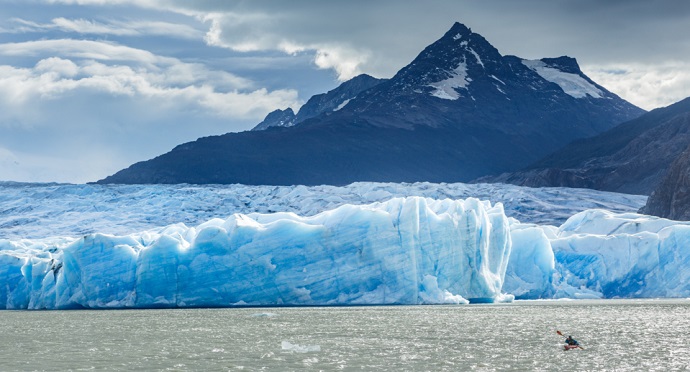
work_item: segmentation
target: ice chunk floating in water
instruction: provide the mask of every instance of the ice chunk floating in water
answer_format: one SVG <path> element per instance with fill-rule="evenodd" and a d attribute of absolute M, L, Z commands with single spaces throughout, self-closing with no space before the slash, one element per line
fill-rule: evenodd
<path fill-rule="evenodd" d="M 415 304 L 428 303 L 465 303 L 466 299 L 487 302 L 500 297 L 511 246 L 509 224 L 502 207 L 470 198 L 466 200 L 439 200 L 411 197 L 363 206 L 346 205 L 308 218 L 289 213 L 234 215 L 225 220 L 214 219 L 192 229 L 182 225 L 173 225 L 158 231 L 125 236 L 94 234 L 77 239 L 52 241 L 0 241 L 0 306 L 10 309 L 173 307 L 255 305 Z"/>

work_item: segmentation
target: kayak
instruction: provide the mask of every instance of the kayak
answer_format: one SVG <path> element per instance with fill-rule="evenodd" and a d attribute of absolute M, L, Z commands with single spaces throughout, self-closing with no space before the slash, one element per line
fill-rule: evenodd
<path fill-rule="evenodd" d="M 579 345 L 564 345 L 564 350 L 568 350 L 575 349 L 579 348 Z"/>

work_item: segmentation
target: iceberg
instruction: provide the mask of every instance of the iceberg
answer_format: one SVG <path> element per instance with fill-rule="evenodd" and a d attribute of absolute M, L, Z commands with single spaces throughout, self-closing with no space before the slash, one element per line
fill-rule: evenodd
<path fill-rule="evenodd" d="M 0 241 L 0 308 L 12 309 L 126 308 L 291 305 L 422 304 L 489 302 L 507 298 L 501 292 L 511 250 L 510 224 L 501 206 L 471 198 L 464 200 L 436 200 L 411 196 L 363 206 L 345 205 L 307 218 L 288 212 L 268 214 L 235 214 L 226 219 L 213 219 L 193 228 L 178 223 L 159 230 L 121 236 L 90 234 L 73 239 Z"/>

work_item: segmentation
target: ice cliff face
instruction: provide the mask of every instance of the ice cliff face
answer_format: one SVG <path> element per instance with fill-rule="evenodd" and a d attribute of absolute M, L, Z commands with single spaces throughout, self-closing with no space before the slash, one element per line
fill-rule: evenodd
<path fill-rule="evenodd" d="M 564 284 L 577 288 L 586 288 L 600 293 L 602 297 L 687 297 L 690 292 L 690 224 L 631 213 L 625 214 L 615 214 L 599 210 L 581 212 L 569 220 L 559 229 L 559 237 L 551 241 L 557 264 L 557 269 L 563 278 Z"/>
<path fill-rule="evenodd" d="M 15 217 L 0 220 L 0 308 L 17 309 L 164 307 L 255 305 L 320 305 L 456 303 L 502 299 L 653 297 L 690 297 L 690 222 L 681 222 L 627 212 L 637 207 L 620 205 L 621 213 L 592 209 L 577 213 L 559 227 L 521 222 L 506 216 L 502 205 L 471 199 L 457 200 L 462 193 L 478 194 L 478 189 L 521 208 L 521 213 L 544 215 L 564 213 L 554 208 L 563 193 L 572 196 L 586 191 L 581 200 L 570 198 L 568 210 L 575 211 L 576 204 L 593 205 L 593 200 L 607 195 L 609 207 L 619 202 L 615 194 L 596 194 L 591 190 L 529 189 L 520 195 L 518 187 L 501 185 L 358 184 L 343 188 L 244 188 L 240 186 L 220 189 L 183 185 L 165 188 L 160 186 L 4 185 L 1 214 Z M 32 239 L 16 237 L 43 226 L 44 237 L 60 232 L 75 237 L 75 226 L 52 221 L 67 205 L 71 210 L 56 217 L 68 220 L 79 214 L 84 228 L 117 225 L 149 227 L 141 221 L 166 222 L 165 213 L 180 217 L 190 212 L 209 221 L 190 228 L 181 223 L 133 234 L 120 229 L 118 235 L 87 233 L 79 237 Z M 389 198 L 396 193 L 422 193 L 432 197 Z M 270 213 L 248 213 L 270 207 L 284 211 Z M 208 216 L 233 214 L 229 218 L 208 220 Z M 103 217 L 88 211 L 107 207 Z M 361 200 L 386 199 L 363 206 Z M 12 226 L 24 223 L 25 227 L 16 231 Z M 182 213 L 188 203 L 194 208 Z"/>
<path fill-rule="evenodd" d="M 589 210 L 575 215 L 558 228 L 547 226 L 512 224 L 511 231 L 513 246 L 503 291 L 524 299 L 549 298 L 685 297 L 690 296 L 690 252 L 687 248 L 690 244 L 690 223 L 675 221 L 632 213 L 617 214 L 602 210 Z"/>
<path fill-rule="evenodd" d="M 88 235 L 78 239 L 60 239 L 41 241 L 0 241 L 0 308 L 19 309 L 228 306 L 235 305 L 310 305 L 460 303 L 470 300 L 493 301 L 500 295 L 511 247 L 508 221 L 500 204 L 495 206 L 473 199 L 463 201 L 435 200 L 413 197 L 362 206 L 347 205 L 310 217 L 300 217 L 291 213 L 234 215 L 226 220 L 215 219 L 193 228 L 178 224 L 156 231 L 126 236 Z"/>

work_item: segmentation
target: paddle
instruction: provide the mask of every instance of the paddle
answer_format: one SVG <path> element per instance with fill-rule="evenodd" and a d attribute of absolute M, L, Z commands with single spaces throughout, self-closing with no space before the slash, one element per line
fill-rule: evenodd
<path fill-rule="evenodd" d="M 560 330 L 556 330 L 556 333 L 560 336 L 565 337 L 565 335 L 563 335 L 563 334 Z M 583 350 L 585 349 L 582 346 L 578 345 L 577 344 L 578 348 L 579 348 Z"/>

